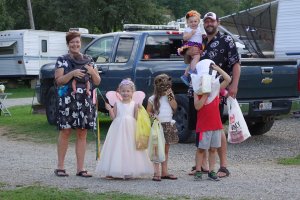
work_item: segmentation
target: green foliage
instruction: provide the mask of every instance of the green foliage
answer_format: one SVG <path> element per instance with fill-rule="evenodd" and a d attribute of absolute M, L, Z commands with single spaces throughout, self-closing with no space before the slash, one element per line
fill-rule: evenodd
<path fill-rule="evenodd" d="M 164 24 L 169 21 L 178 19 L 185 16 L 186 12 L 192 9 L 199 11 L 202 15 L 211 10 L 221 17 L 226 15 L 264 3 L 268 2 L 273 0 L 209 0 L 184 0 L 146 0 L 142 1 L 138 0 L 75 0 L 31 0 L 34 19 L 36 29 L 62 31 L 67 31 L 72 27 L 79 27 L 88 28 L 91 33 L 103 33 L 122 30 L 123 24 L 127 23 L 150 24 Z M 11 29 L 23 29 L 30 28 L 26 1 L 14 0 L 0 0 L 0 30 Z"/>
<path fill-rule="evenodd" d="M 0 30 L 11 29 L 13 26 L 13 20 L 12 18 L 7 11 L 6 2 L 5 0 L 0 0 Z"/>
<path fill-rule="evenodd" d="M 300 154 L 296 156 L 291 158 L 283 158 L 278 160 L 279 165 L 280 164 L 287 165 L 300 165 Z"/>
<path fill-rule="evenodd" d="M 28 12 L 27 11 L 27 2 L 24 0 L 23 1 L 17 0 L 4 0 L 6 4 L 6 10 L 9 15 L 13 20 L 14 26 L 13 25 L 12 29 L 23 29 L 30 28 Z M 7 29 L 9 28 L 4 28 Z"/>

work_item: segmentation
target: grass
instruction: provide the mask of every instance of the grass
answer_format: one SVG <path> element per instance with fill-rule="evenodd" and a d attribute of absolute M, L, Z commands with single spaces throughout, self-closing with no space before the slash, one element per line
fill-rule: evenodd
<path fill-rule="evenodd" d="M 177 197 L 160 198 L 156 197 L 151 197 L 139 195 L 134 195 L 117 192 L 94 193 L 90 193 L 77 189 L 61 190 L 57 188 L 50 187 L 34 186 L 27 186 L 23 187 L 19 187 L 14 189 L 7 190 L 9 189 L 0 189 L 0 200 L 22 200 L 26 199 L 35 200 L 53 200 L 51 199 L 60 200 L 87 200 L 85 199 L 94 200 L 148 200 L 155 199 L 159 200 L 163 199 L 168 200 L 185 200 L 190 198 L 185 196 Z M 213 198 L 203 197 L 198 200 L 225 200 L 225 198 Z"/>
<path fill-rule="evenodd" d="M 291 158 L 282 158 L 278 160 L 279 165 L 280 164 L 287 165 L 300 165 L 300 154 L 296 156 Z"/>
<path fill-rule="evenodd" d="M 12 93 L 12 95 L 9 95 L 8 98 L 20 98 L 33 97 L 35 94 L 35 89 L 33 89 L 26 87 L 20 87 L 16 88 L 9 88 L 5 89 L 5 93 Z"/>
<path fill-rule="evenodd" d="M 154 198 L 142 196 L 125 194 L 116 192 L 110 192 L 102 193 L 98 194 L 85 192 L 77 189 L 75 190 L 60 190 L 56 188 L 45 187 L 35 186 L 30 186 L 26 187 L 22 187 L 12 190 L 0 190 L 0 200 L 21 200 L 25 199 L 38 200 L 49 200 L 53 199 L 58 200 L 83 200 L 87 199 L 92 200 L 113 200 L 111 199 L 118 200 L 149 200 Z"/>
<path fill-rule="evenodd" d="M 0 191 L 1 189 L 1 188 L 5 187 L 7 184 L 2 182 L 0 182 Z"/>
<path fill-rule="evenodd" d="M 9 109 L 12 115 L 11 117 L 4 116 L 0 116 L 0 127 L 6 130 L 4 135 L 18 139 L 29 140 L 36 142 L 49 143 L 56 143 L 58 134 L 58 130 L 56 126 L 49 125 L 46 118 L 46 115 L 42 114 L 31 114 L 31 106 L 16 106 Z M 104 140 L 111 121 L 106 115 L 99 113 L 100 123 L 100 135 L 101 135 L 100 139 L 103 141 Z M 89 130 L 87 141 L 92 142 L 90 141 L 95 141 L 95 136 L 96 138 L 97 131 L 93 132 Z M 75 139 L 75 134 L 73 134 L 71 140 L 72 143 Z"/>

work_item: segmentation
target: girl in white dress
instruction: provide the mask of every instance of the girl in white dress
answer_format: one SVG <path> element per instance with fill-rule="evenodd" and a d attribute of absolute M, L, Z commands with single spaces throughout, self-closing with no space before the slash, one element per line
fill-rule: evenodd
<path fill-rule="evenodd" d="M 135 178 L 153 174 L 153 166 L 146 151 L 144 150 L 136 150 L 135 139 L 136 120 L 138 105 L 131 99 L 135 90 L 135 85 L 130 79 L 124 79 L 119 85 L 118 91 L 123 99 L 116 102 L 113 108 L 108 104 L 106 102 L 105 106 L 109 113 L 113 121 L 109 129 L 100 155 L 100 159 L 97 164 L 96 169 L 96 173 L 102 177 L 106 177 L 107 179 L 120 178 L 126 179 L 129 178 Z"/>

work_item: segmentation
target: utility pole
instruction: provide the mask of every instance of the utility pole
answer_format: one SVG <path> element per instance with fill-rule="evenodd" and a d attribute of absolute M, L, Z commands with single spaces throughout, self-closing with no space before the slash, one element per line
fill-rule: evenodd
<path fill-rule="evenodd" d="M 30 26 L 31 29 L 35 30 L 34 20 L 33 17 L 31 4 L 31 0 L 27 0 L 27 4 L 28 12 L 29 16 Z"/>

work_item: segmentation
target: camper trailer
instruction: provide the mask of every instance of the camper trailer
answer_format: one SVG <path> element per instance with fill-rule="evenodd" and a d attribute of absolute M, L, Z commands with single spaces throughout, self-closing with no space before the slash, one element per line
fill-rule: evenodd
<path fill-rule="evenodd" d="M 47 63 L 55 61 L 59 55 L 65 54 L 67 52 L 67 48 L 65 40 L 65 32 L 48 31 L 40 30 L 8 30 L 0 32 L 0 78 L 17 77 L 33 77 L 38 75 L 40 67 L 41 66 Z"/>
<path fill-rule="evenodd" d="M 55 62 L 58 56 L 62 55 L 67 53 L 67 49 L 66 42 L 65 38 L 66 34 L 65 32 L 49 31 L 43 30 L 33 30 L 26 29 L 22 30 L 8 30 L 0 32 L 0 79 L 13 78 L 24 78 L 33 79 L 37 78 L 41 66 L 51 62 Z M 93 34 L 88 34 L 88 30 L 80 28 L 75 30 L 82 32 L 82 48 L 91 42 L 91 41 L 98 36 Z"/>
<path fill-rule="evenodd" d="M 300 59 L 300 42 L 299 38 L 300 32 L 300 0 L 279 0 L 277 15 L 277 21 L 275 37 L 274 46 L 274 54 L 275 58 L 283 58 L 296 59 Z"/>

